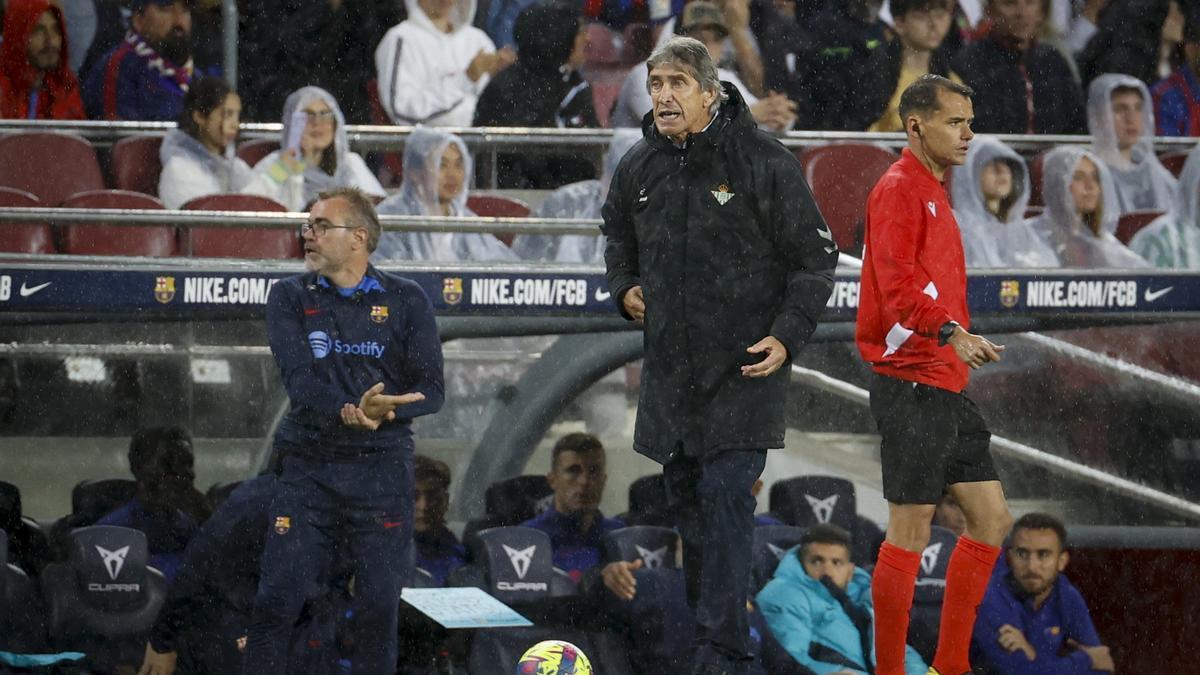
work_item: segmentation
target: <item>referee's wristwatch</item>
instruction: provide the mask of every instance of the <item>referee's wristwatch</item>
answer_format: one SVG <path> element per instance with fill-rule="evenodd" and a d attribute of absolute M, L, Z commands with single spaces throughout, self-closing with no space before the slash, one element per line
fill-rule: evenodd
<path fill-rule="evenodd" d="M 952 320 L 943 324 L 940 328 L 938 334 L 938 342 L 939 346 L 943 346 L 947 344 L 955 329 L 959 327 L 958 323 Z"/>

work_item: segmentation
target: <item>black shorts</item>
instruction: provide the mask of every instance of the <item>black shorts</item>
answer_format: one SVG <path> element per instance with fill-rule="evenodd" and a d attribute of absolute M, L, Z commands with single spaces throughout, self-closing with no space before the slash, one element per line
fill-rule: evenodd
<path fill-rule="evenodd" d="M 976 405 L 966 395 L 874 373 L 870 394 L 870 406 L 882 438 L 880 451 L 884 497 L 892 504 L 937 504 L 948 486 L 956 483 L 999 480 L 989 448 L 991 435 Z"/>

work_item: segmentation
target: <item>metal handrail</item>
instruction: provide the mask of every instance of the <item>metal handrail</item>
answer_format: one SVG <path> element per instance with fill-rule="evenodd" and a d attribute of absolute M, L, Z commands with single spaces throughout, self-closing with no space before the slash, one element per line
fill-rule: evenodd
<path fill-rule="evenodd" d="M 64 225 L 81 223 L 126 226 L 162 226 L 255 229 L 279 229 L 294 230 L 308 218 L 306 213 L 286 212 L 128 209 L 100 209 L 21 207 L 2 207 L 0 211 L 0 222 Z M 598 219 L 572 219 L 550 218 L 397 216 L 386 215 L 379 218 L 382 228 L 387 231 L 478 233 L 504 233 L 597 236 L 602 221 Z"/>

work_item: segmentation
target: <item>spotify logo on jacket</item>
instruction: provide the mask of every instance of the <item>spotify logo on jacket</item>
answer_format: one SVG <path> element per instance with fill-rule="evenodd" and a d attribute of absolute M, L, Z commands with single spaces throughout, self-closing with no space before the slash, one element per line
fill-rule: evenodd
<path fill-rule="evenodd" d="M 386 347 L 378 342 L 368 341 L 355 343 L 345 342 L 339 339 L 331 340 L 328 334 L 322 331 L 314 331 L 307 336 L 314 356 L 318 360 L 326 357 L 331 351 L 335 353 L 362 356 L 379 359 L 383 357 Z"/>

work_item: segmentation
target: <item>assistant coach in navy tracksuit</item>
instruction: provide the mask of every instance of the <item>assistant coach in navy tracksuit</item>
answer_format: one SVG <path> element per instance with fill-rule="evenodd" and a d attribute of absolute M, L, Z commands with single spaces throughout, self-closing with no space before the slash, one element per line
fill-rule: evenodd
<path fill-rule="evenodd" d="M 806 184 L 797 158 L 772 137 L 757 129 L 737 89 L 717 79 L 716 68 L 702 42 L 677 36 L 656 50 L 648 62 L 648 87 L 654 107 L 643 122 L 643 139 L 627 152 L 615 172 L 603 213 L 609 288 L 624 316 L 645 323 L 645 358 L 634 440 L 635 450 L 662 463 L 668 496 L 683 542 L 688 599 L 698 617 L 696 673 L 742 673 L 750 660 L 747 615 L 755 500 L 750 492 L 765 465 L 766 449 L 783 447 L 789 363 L 813 333 L 832 289 L 837 249 Z"/>
<path fill-rule="evenodd" d="M 344 558 L 352 562 L 354 573 L 354 673 L 393 673 L 397 660 L 397 617 L 401 585 L 412 571 L 414 490 L 411 418 L 436 412 L 443 403 L 442 352 L 430 300 L 415 282 L 376 270 L 367 260 L 379 241 L 380 227 L 372 202 L 358 189 L 344 188 L 320 194 L 303 229 L 306 273 L 274 284 L 267 306 L 268 339 L 292 405 L 275 436 L 275 451 L 283 456 L 276 498 L 272 505 L 261 577 L 249 633 L 244 673 L 256 675 L 285 672 L 290 633 L 306 599 L 315 595 L 308 587 L 328 577 L 336 542 L 345 541 Z"/>

